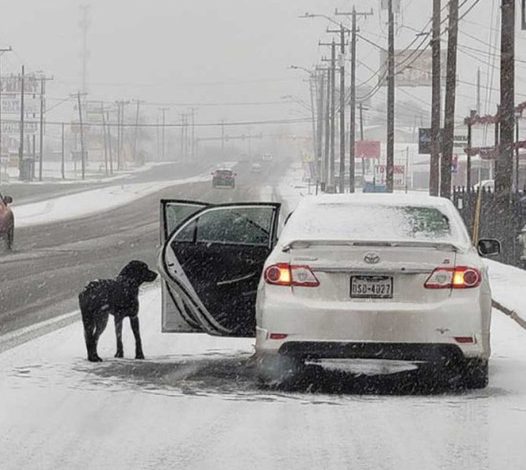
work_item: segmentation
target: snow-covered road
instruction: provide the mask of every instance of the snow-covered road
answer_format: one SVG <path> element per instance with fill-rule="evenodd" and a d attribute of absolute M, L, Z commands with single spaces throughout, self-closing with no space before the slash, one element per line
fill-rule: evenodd
<path fill-rule="evenodd" d="M 99 365 L 85 361 L 81 324 L 77 321 L 68 326 L 0 353 L 0 469 L 175 469 L 259 469 L 292 468 L 426 469 L 463 468 L 485 469 L 524 468 L 526 415 L 526 331 L 497 311 L 493 319 L 493 351 L 490 386 L 482 391 L 436 394 L 406 394 L 394 396 L 388 394 L 291 392 L 259 390 L 253 378 L 251 360 L 252 340 L 216 338 L 202 335 L 164 335 L 160 333 L 159 289 L 155 288 L 144 293 L 141 302 L 141 324 L 147 360 L 113 359 L 114 348 L 113 325 L 109 326 L 102 339 L 100 355 L 108 360 Z M 129 358 L 133 350 L 132 338 L 127 324 L 125 330 L 125 353 Z"/>

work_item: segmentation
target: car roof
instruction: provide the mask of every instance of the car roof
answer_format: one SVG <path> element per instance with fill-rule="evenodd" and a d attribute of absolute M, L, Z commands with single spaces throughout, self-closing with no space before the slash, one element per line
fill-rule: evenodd
<path fill-rule="evenodd" d="M 306 206 L 316 206 L 340 204 L 345 205 L 376 205 L 396 207 L 412 206 L 415 207 L 433 207 L 445 210 L 451 209 L 452 204 L 449 199 L 438 197 L 433 197 L 426 194 L 414 193 L 410 194 L 396 193 L 376 193 L 374 194 L 354 193 L 352 194 L 326 194 L 315 196 L 307 196 L 300 201 L 298 208 Z"/>

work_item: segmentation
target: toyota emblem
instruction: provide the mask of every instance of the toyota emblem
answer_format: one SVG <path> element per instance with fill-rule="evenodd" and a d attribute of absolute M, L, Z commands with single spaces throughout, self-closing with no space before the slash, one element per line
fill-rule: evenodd
<path fill-rule="evenodd" d="M 367 253 L 364 258 L 364 261 L 368 264 L 378 264 L 380 261 L 380 256 L 376 253 Z"/>

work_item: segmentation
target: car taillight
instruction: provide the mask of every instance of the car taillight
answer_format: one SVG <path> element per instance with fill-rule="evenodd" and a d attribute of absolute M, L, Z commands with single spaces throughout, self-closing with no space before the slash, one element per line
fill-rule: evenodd
<path fill-rule="evenodd" d="M 442 288 L 457 289 L 474 288 L 479 286 L 482 281 L 482 275 L 478 269 L 474 268 L 460 266 L 455 268 L 443 267 L 435 269 L 423 286 L 426 288 L 433 289 L 444 289 Z"/>
<path fill-rule="evenodd" d="M 309 266 L 291 265 L 287 263 L 277 263 L 266 268 L 264 275 L 265 282 L 273 285 L 290 286 L 313 287 L 319 286 L 319 282 Z"/>

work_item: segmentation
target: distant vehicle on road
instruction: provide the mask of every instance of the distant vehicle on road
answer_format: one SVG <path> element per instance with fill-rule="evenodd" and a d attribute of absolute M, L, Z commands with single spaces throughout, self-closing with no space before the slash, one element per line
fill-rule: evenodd
<path fill-rule="evenodd" d="M 262 171 L 262 167 L 261 164 L 257 163 L 253 163 L 251 167 L 251 172 L 254 173 L 260 173 Z"/>
<path fill-rule="evenodd" d="M 394 361 L 410 368 L 426 367 L 458 377 L 470 388 L 484 388 L 488 382 L 488 362 L 490 351 L 491 293 L 487 270 L 481 257 L 498 254 L 501 246 L 497 240 L 483 239 L 474 247 L 461 218 L 451 201 L 441 198 L 378 194 L 337 195 L 304 198 L 288 220 L 278 241 L 277 233 L 280 205 L 275 203 L 242 203 L 215 205 L 184 201 L 163 201 L 164 221 L 183 221 L 162 224 L 164 241 L 158 267 L 164 280 L 163 331 L 205 332 L 225 336 L 255 336 L 259 379 L 265 383 L 281 383 L 301 372 L 306 362 L 322 364 L 326 361 L 358 360 L 383 361 L 391 365 Z"/>
<path fill-rule="evenodd" d="M 2 241 L 3 247 L 7 250 L 11 250 L 13 246 L 14 236 L 14 216 L 12 211 L 9 206 L 12 202 L 12 196 L 3 196 L 0 193 L 0 238 Z"/>
<path fill-rule="evenodd" d="M 474 185 L 474 188 L 476 192 L 481 186 L 484 190 L 488 190 L 493 192 L 495 189 L 495 181 L 493 180 L 482 180 L 482 181 Z"/>
<path fill-rule="evenodd" d="M 272 155 L 267 153 L 262 155 L 262 161 L 266 162 L 270 162 L 273 161 L 273 157 Z"/>
<path fill-rule="evenodd" d="M 216 169 L 212 174 L 212 185 L 215 189 L 215 187 L 226 187 L 235 188 L 235 178 L 236 174 L 233 170 L 229 169 Z"/>

